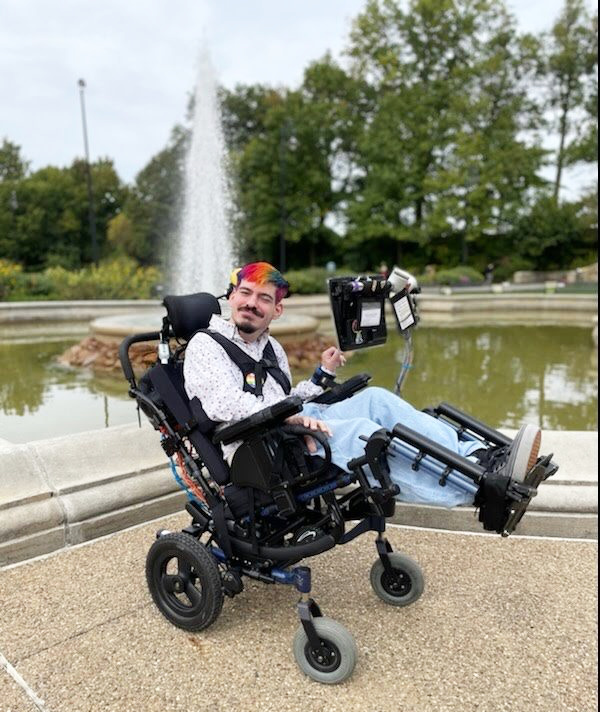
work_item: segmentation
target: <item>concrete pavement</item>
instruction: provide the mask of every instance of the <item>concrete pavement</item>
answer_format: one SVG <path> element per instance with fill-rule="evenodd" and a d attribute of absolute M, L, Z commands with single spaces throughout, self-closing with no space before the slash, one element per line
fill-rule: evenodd
<path fill-rule="evenodd" d="M 246 590 L 233 600 L 226 599 L 222 615 L 210 629 L 194 635 L 169 625 L 152 603 L 144 581 L 144 558 L 158 528 L 178 528 L 188 523 L 185 515 L 176 515 L 0 571 L 0 711 L 5 712 L 125 712 L 250 711 L 355 712 L 587 711 L 597 710 L 596 564 L 597 542 L 462 534 L 393 527 L 387 533 L 393 546 L 418 560 L 426 575 L 426 592 L 416 604 L 402 610 L 390 607 L 377 600 L 368 583 L 368 571 L 376 555 L 371 534 L 309 561 L 314 573 L 313 595 L 324 612 L 346 626 L 354 634 L 360 655 L 354 675 L 342 686 L 324 687 L 304 677 L 293 660 L 291 642 L 298 623 L 294 608 L 297 594 L 288 587 L 246 582 Z M 6 670 L 18 673 L 29 693 Z"/>

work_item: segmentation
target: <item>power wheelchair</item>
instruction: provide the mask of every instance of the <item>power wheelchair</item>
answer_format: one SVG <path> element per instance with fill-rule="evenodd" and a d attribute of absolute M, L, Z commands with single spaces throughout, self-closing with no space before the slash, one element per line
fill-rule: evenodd
<path fill-rule="evenodd" d="M 224 598 L 242 593 L 244 576 L 261 582 L 293 585 L 301 595 L 297 608 L 301 624 L 293 640 L 293 653 L 301 671 L 320 683 L 338 683 L 350 677 L 358 653 L 352 636 L 342 625 L 323 615 L 311 594 L 311 569 L 298 563 L 373 530 L 378 555 L 370 571 L 370 582 L 376 595 L 387 604 L 402 607 L 417 602 L 424 589 L 424 576 L 417 562 L 393 550 L 385 536 L 386 520 L 394 515 L 398 486 L 392 483 L 387 459 L 392 441 L 413 461 L 413 469 L 426 468 L 440 478 L 441 485 L 459 473 L 474 483 L 483 527 L 508 536 L 514 530 L 541 482 L 557 470 L 550 456 L 540 458 L 524 483 L 514 482 L 444 448 L 398 423 L 392 432 L 382 429 L 365 438 L 364 455 L 349 462 L 345 471 L 333 464 L 326 436 L 284 421 L 302 409 L 302 400 L 293 396 L 229 426 L 210 422 L 197 398 L 189 400 L 183 385 L 183 359 L 187 342 L 199 330 L 206 329 L 213 314 L 221 314 L 218 298 L 206 293 L 164 298 L 167 313 L 160 331 L 129 336 L 121 343 L 119 354 L 130 395 L 160 435 L 176 481 L 186 492 L 191 523 L 180 532 L 159 531 L 146 559 L 146 578 L 152 598 L 163 615 L 175 625 L 189 631 L 199 631 L 211 625 L 221 613 Z M 396 387 L 398 392 L 412 356 L 411 332 L 418 320 L 415 297 L 418 289 L 408 274 L 397 270 L 394 281 L 378 277 L 338 278 L 329 281 L 332 311 L 341 349 L 365 348 L 382 342 L 387 338 L 383 304 L 390 296 L 399 327 L 406 340 L 405 360 Z M 452 424 L 461 437 L 480 440 L 483 447 L 507 447 L 512 440 L 451 405 L 443 403 L 427 412 Z M 158 340 L 158 361 L 137 381 L 128 352 L 134 343 Z M 327 404 L 348 398 L 367 385 L 370 375 L 360 374 L 328 388 L 316 401 Z M 230 465 L 222 458 L 221 445 L 241 441 Z M 309 455 L 304 444 L 305 434 L 318 440 L 320 456 Z"/>

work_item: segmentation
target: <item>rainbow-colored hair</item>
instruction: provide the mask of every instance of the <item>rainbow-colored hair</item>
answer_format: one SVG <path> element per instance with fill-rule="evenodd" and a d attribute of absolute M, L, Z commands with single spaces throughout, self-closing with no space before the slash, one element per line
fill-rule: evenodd
<path fill-rule="evenodd" d="M 236 287 L 244 280 L 260 285 L 270 284 L 274 284 L 276 288 L 276 302 L 280 301 L 288 294 L 289 288 L 289 284 L 278 270 L 270 264 L 266 262 L 256 262 L 245 265 L 237 273 L 237 278 Z"/>

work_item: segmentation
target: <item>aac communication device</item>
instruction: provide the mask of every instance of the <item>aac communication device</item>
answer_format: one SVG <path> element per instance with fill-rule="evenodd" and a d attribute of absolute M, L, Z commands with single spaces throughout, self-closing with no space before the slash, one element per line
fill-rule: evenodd
<path fill-rule="evenodd" d="M 328 283 L 333 317 L 340 349 L 346 351 L 359 349 L 385 343 L 387 334 L 384 311 L 385 300 L 391 289 L 390 283 L 382 276 L 370 277 L 347 277 L 331 278 Z"/>
<path fill-rule="evenodd" d="M 328 283 L 332 312 L 339 345 L 342 351 L 354 350 L 386 343 L 387 333 L 384 310 L 386 298 L 390 300 L 399 330 L 407 336 L 417 320 L 414 296 L 419 290 L 416 279 L 409 273 L 394 267 L 388 279 L 382 276 L 337 277 L 329 279 Z"/>

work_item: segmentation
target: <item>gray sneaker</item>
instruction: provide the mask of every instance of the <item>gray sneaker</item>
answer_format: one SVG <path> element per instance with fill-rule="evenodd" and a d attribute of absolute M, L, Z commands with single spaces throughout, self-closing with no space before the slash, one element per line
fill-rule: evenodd
<path fill-rule="evenodd" d="M 541 431 L 539 427 L 530 424 L 526 424 L 521 427 L 508 449 L 505 468 L 505 472 L 514 482 L 525 482 L 526 477 L 535 464 L 536 464 L 541 444 Z"/>

